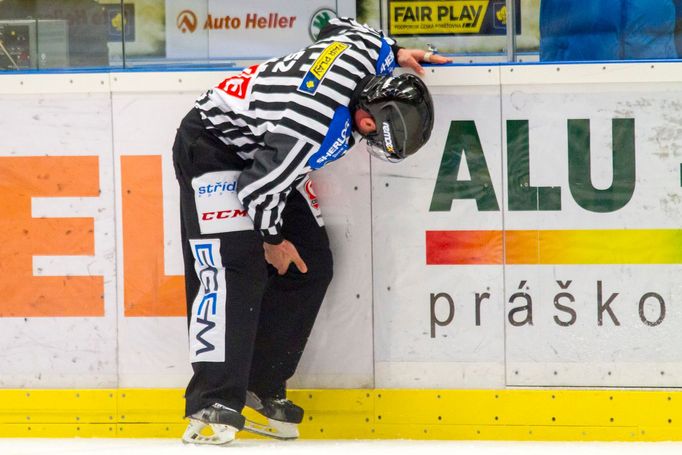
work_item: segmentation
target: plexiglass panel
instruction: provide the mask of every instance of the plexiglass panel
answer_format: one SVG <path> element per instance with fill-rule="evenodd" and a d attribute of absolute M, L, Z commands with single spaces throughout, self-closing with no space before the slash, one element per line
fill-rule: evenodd
<path fill-rule="evenodd" d="M 682 11 L 682 3 L 678 0 L 601 0 L 597 1 L 589 0 L 543 0 L 538 12 L 540 37 L 540 57 L 542 61 L 584 61 L 674 59 L 679 57 L 678 45 L 680 28 L 678 24 Z"/>
<path fill-rule="evenodd" d="M 349 16 L 380 30 L 396 39 L 401 46 L 430 49 L 453 56 L 457 63 L 534 62 L 677 59 L 682 48 L 682 0 L 598 0 L 372 0 L 299 0 L 295 2 L 268 0 L 251 0 L 247 3 L 212 0 L 0 0 L 0 70 L 40 70 L 73 68 L 219 66 L 243 67 L 292 52 L 312 43 L 321 29 L 334 16 Z M 513 23 L 514 32 L 507 30 Z"/>
<path fill-rule="evenodd" d="M 124 34 L 125 24 L 120 2 L 111 1 L 77 0 L 1 0 L 0 5 L 0 70 L 33 70 L 96 67 L 117 65 L 115 55 L 122 55 L 122 38 Z M 118 64 L 123 61 L 119 57 Z"/>

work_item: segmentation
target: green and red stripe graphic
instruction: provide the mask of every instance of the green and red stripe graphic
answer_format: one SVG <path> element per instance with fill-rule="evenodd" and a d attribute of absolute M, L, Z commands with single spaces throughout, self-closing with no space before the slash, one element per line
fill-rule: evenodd
<path fill-rule="evenodd" d="M 456 231 L 426 231 L 426 261 L 428 265 L 442 265 L 551 264 L 682 264 L 682 230 L 672 229 L 640 229 L 638 230 L 514 230 Z"/>

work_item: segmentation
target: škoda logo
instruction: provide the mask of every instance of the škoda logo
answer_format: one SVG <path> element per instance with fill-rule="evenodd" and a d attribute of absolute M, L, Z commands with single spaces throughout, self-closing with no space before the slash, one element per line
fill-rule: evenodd
<path fill-rule="evenodd" d="M 177 27 L 185 34 L 188 30 L 191 34 L 196 30 L 197 24 L 197 19 L 196 15 L 193 11 L 189 10 L 182 10 L 177 17 Z"/>
<path fill-rule="evenodd" d="M 313 189 L 312 182 L 312 180 L 308 180 L 305 185 L 304 188 L 307 194 L 311 204 L 315 209 L 319 209 L 319 204 L 317 199 L 317 195 L 315 193 Z"/>

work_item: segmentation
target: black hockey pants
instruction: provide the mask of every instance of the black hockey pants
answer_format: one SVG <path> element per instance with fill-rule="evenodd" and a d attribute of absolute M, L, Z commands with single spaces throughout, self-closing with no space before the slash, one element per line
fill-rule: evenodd
<path fill-rule="evenodd" d="M 286 274 L 281 276 L 265 262 L 261 235 L 252 229 L 202 234 L 200 226 L 222 217 L 227 219 L 243 217 L 239 222 L 250 222 L 240 210 L 205 211 L 196 207 L 203 202 L 196 197 L 223 191 L 233 197 L 229 182 L 208 180 L 209 184 L 196 183 L 203 176 L 222 171 L 240 171 L 244 165 L 242 160 L 226 149 L 225 145 L 205 130 L 197 111 L 193 109 L 183 120 L 178 130 L 173 148 L 173 160 L 180 187 L 183 253 L 185 268 L 187 311 L 191 362 L 194 373 L 186 389 L 186 416 L 217 402 L 239 411 L 243 408 L 246 390 L 250 390 L 262 397 L 285 397 L 285 383 L 295 372 L 332 275 L 332 258 L 326 231 L 317 222 L 309 201 L 297 190 L 291 192 L 282 215 L 284 237 L 293 243 L 309 268 L 304 275 L 292 264 Z"/>

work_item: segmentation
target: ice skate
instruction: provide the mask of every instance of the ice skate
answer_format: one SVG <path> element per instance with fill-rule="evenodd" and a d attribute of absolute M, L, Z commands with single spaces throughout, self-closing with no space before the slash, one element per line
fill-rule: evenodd
<path fill-rule="evenodd" d="M 182 439 L 184 443 L 199 444 L 223 445 L 232 442 L 235 438 L 235 433 L 243 428 L 245 419 L 241 414 L 221 404 L 216 403 L 211 406 L 203 409 L 189 416 L 190 421 Z"/>
<path fill-rule="evenodd" d="M 304 410 L 287 399 L 259 398 L 254 392 L 247 392 L 246 399 L 246 406 L 252 409 L 265 418 L 268 421 L 259 422 L 252 420 L 245 420 L 244 430 L 261 435 L 276 439 L 285 440 L 295 439 L 299 437 L 298 425 L 303 419 Z"/>

